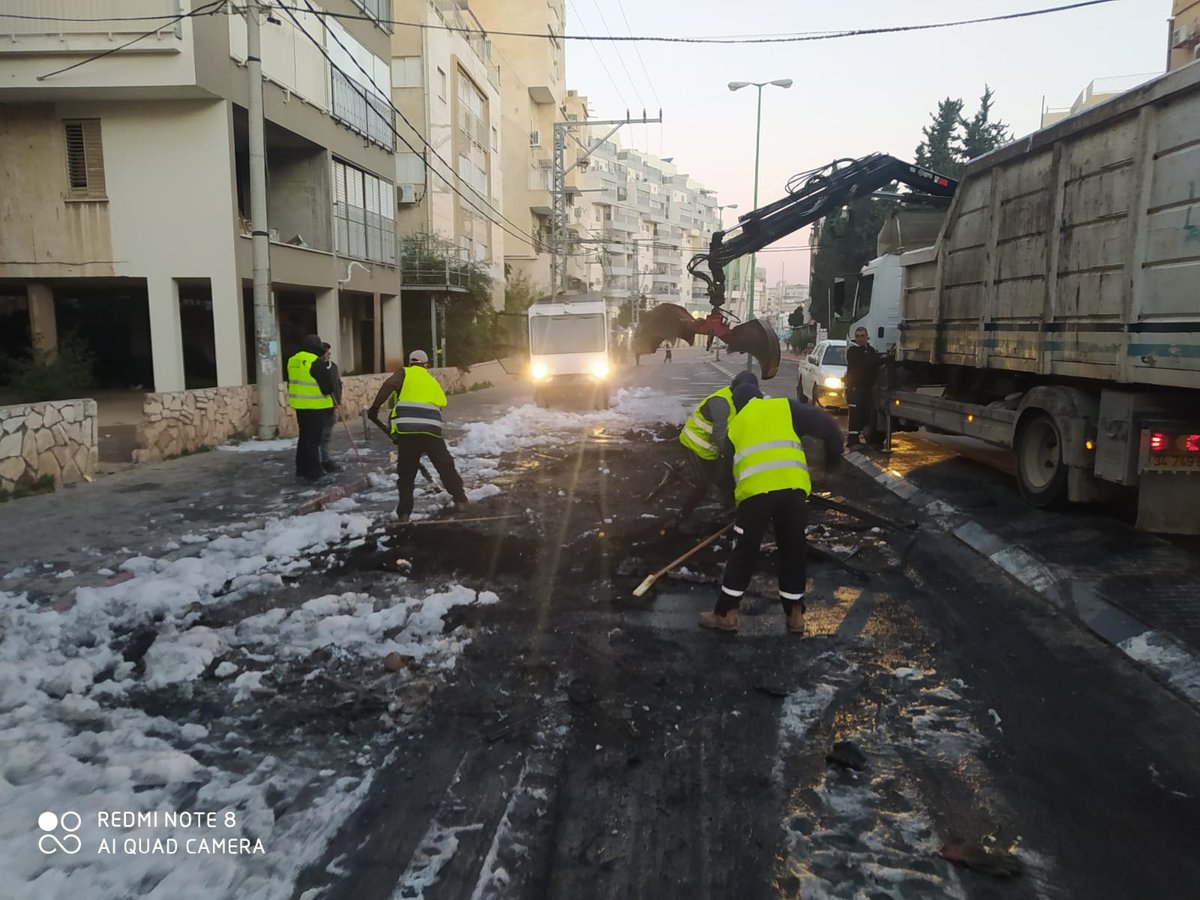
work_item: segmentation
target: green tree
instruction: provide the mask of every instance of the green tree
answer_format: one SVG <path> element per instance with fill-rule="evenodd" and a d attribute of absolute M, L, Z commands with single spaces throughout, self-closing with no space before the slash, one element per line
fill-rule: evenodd
<path fill-rule="evenodd" d="M 989 86 L 985 85 L 984 92 L 980 99 L 978 111 L 968 120 L 960 116 L 959 125 L 961 132 L 960 145 L 961 157 L 964 162 L 983 155 L 1010 140 L 1010 130 L 1006 123 L 991 120 L 991 113 L 994 95 Z"/>
<path fill-rule="evenodd" d="M 537 297 L 537 291 L 531 279 L 524 272 L 512 270 L 510 266 L 506 265 L 505 270 L 505 299 L 504 312 L 511 314 L 524 314 Z"/>
<path fill-rule="evenodd" d="M 946 176 L 955 177 L 962 171 L 962 142 L 958 133 L 961 126 L 963 101 L 947 97 L 939 102 L 937 111 L 930 114 L 931 122 L 922 129 L 923 139 L 914 152 L 916 164 Z"/>
<path fill-rule="evenodd" d="M 491 300 L 492 279 L 484 267 L 461 252 L 450 242 L 435 235 L 421 233 L 402 239 L 400 261 L 405 284 L 446 288 L 444 298 L 439 300 L 439 312 L 443 317 L 447 359 L 438 362 L 450 366 L 467 367 L 493 356 L 494 311 Z M 405 334 L 423 337 L 431 334 L 428 303 L 410 305 L 405 324 Z M 406 354 L 413 348 L 405 347 Z"/>

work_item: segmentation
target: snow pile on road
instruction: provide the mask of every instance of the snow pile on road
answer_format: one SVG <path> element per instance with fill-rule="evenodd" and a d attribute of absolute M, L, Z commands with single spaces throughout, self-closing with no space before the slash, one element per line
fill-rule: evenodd
<path fill-rule="evenodd" d="M 0 592 L 0 808 L 0 897 L 58 898 L 148 896 L 176 899 L 227 896 L 288 897 L 296 874 L 316 858 L 368 789 L 370 758 L 361 751 L 335 761 L 302 750 L 277 759 L 253 743 L 260 700 L 273 671 L 322 647 L 379 660 L 390 650 L 415 658 L 431 669 L 452 667 L 465 640 L 443 632 L 442 616 L 455 605 L 498 602 L 497 595 L 454 584 L 443 590 L 377 599 L 354 593 L 313 598 L 291 609 L 275 608 L 217 629 L 194 624 L 198 616 L 265 590 L 284 590 L 282 575 L 309 567 L 307 556 L 362 537 L 370 523 L 365 515 L 322 512 L 275 521 L 239 536 L 220 536 L 182 560 L 131 557 L 108 586 L 77 589 L 73 602 L 39 607 L 21 593 Z M 225 696 L 226 709 L 210 727 L 147 713 L 137 702 L 168 691 L 147 707 L 166 708 L 200 684 Z M 98 818 L 100 811 L 175 812 L 186 809 L 219 812 L 218 825 L 189 828 L 146 825 L 110 827 Z M 79 852 L 39 852 L 39 837 L 79 840 Z M 52 831 L 38 830 L 40 815 L 78 812 L 79 826 L 68 816 Z M 128 652 L 140 634 L 153 641 L 143 652 L 144 671 L 139 678 L 136 654 Z M 241 854 L 217 848 L 214 839 L 234 840 Z"/>
<path fill-rule="evenodd" d="M 173 552 L 190 545 L 182 559 L 132 555 L 102 586 L 78 587 L 70 600 L 38 605 L 19 590 L 25 567 L 6 574 L 0 598 L 0 807 L 0 898 L 154 897 L 158 898 L 291 897 L 296 875 L 321 856 L 332 837 L 368 791 L 375 758 L 365 739 L 337 736 L 339 752 L 331 755 L 328 744 L 275 747 L 267 719 L 286 700 L 298 710 L 322 701 L 305 696 L 308 683 L 324 674 L 319 667 L 298 677 L 309 660 L 381 659 L 390 652 L 414 659 L 428 672 L 452 668 L 465 643 L 460 631 L 444 634 L 443 616 L 455 605 L 497 603 L 497 594 L 454 584 L 424 591 L 397 575 L 383 598 L 353 591 L 289 601 L 289 583 L 333 547 L 360 544 L 373 524 L 356 504 L 395 498 L 390 478 L 374 476 L 370 490 L 330 510 L 274 520 L 241 534 L 197 534 L 183 522 L 175 534 L 157 534 Z M 519 406 L 494 422 L 469 423 L 453 448 L 470 497 L 477 501 L 501 492 L 486 480 L 497 471 L 500 454 L 550 442 L 572 443 L 599 430 L 613 436 L 660 421 L 683 422 L 685 406 L 646 388 L 618 391 L 612 410 L 582 413 Z M 122 828 L 100 821 L 100 811 L 159 815 L 184 810 L 219 812 L 218 825 L 188 826 L 137 823 Z M 447 503 L 446 495 L 419 480 L 418 515 Z M 288 451 L 293 441 L 266 441 L 221 447 L 228 452 Z M 237 605 L 268 593 L 277 601 L 238 620 Z M 274 691 L 300 691 L 272 705 Z M 77 854 L 58 849 L 78 841 Z M 291 672 L 286 688 L 278 673 Z"/>

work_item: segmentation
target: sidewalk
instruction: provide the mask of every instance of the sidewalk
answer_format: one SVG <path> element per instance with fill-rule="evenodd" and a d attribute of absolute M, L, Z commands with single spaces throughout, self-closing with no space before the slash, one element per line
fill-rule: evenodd
<path fill-rule="evenodd" d="M 365 483 L 365 475 L 350 448 L 344 429 L 338 429 L 333 440 L 334 455 L 343 470 L 316 486 L 294 480 L 294 440 L 246 443 L 243 448 L 259 446 L 266 449 L 217 449 L 157 463 L 139 465 L 86 482 L 60 487 L 57 491 L 0 504 L 0 590 L 26 590 L 38 595 L 59 596 L 78 586 L 104 583 L 105 576 L 96 570 L 114 570 L 130 556 L 141 554 L 159 557 L 188 554 L 186 535 L 191 533 L 240 532 L 262 524 L 267 519 L 306 511 L 325 494 L 348 492 Z M 386 468 L 388 448 L 381 434 L 364 447 L 357 424 L 351 426 L 367 469 Z"/>

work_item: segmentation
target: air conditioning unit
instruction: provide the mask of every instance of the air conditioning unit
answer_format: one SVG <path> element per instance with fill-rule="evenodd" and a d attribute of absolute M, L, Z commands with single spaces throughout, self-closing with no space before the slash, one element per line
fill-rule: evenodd
<path fill-rule="evenodd" d="M 399 204 L 414 204 L 417 202 L 416 189 L 416 185 L 412 184 L 399 184 L 397 187 L 397 199 Z"/>
<path fill-rule="evenodd" d="M 1200 33 L 1196 29 L 1189 25 L 1181 25 L 1173 30 L 1172 35 L 1172 49 L 1181 49 L 1196 46 L 1200 40 Z"/>
<path fill-rule="evenodd" d="M 540 131 L 530 131 L 530 147 L 537 147 L 541 146 L 540 137 Z"/>

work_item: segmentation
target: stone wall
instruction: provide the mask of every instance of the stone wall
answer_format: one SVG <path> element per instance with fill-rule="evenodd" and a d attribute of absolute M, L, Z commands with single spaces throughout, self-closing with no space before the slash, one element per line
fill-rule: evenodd
<path fill-rule="evenodd" d="M 135 462 L 151 462 L 221 444 L 235 436 L 252 436 L 257 430 L 257 387 L 249 385 L 146 394 L 133 457 Z M 490 362 L 472 368 L 470 372 L 454 368 L 430 370 L 448 394 L 460 393 L 486 381 L 495 384 L 507 377 L 498 363 Z M 353 422 L 372 401 L 388 374 L 367 374 L 343 378 L 342 416 Z M 287 404 L 287 387 L 285 382 L 278 389 L 279 437 L 294 437 L 297 433 L 295 413 Z"/>
<path fill-rule="evenodd" d="M 97 428 L 97 404 L 91 399 L 69 400 L 0 407 L 0 489 L 10 491 L 19 486 L 31 484 L 42 477 L 53 476 L 57 485 L 92 477 L 98 462 Z"/>

